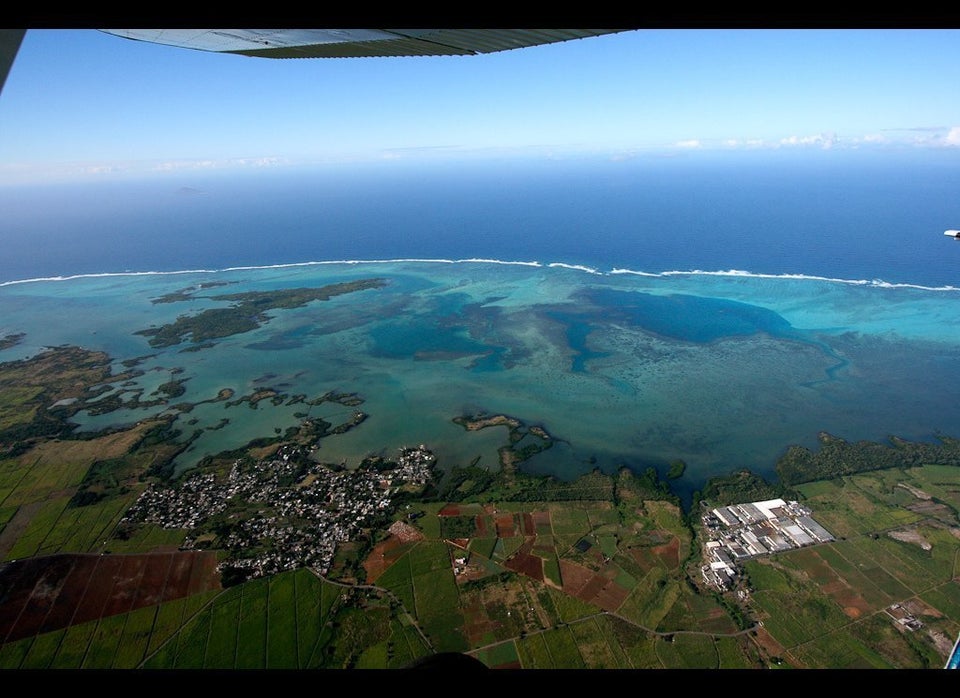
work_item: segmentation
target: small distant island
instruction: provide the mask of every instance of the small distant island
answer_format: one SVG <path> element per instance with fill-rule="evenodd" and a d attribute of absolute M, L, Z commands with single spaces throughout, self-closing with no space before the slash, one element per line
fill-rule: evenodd
<path fill-rule="evenodd" d="M 521 426 L 519 420 L 500 414 L 495 415 L 469 415 L 456 417 L 452 420 L 469 431 L 475 431 L 493 426 L 506 426 L 513 431 Z"/>
<path fill-rule="evenodd" d="M 195 294 L 203 290 L 229 285 L 230 282 L 219 281 L 215 282 L 205 282 L 189 287 L 168 293 L 162 296 L 152 299 L 152 304 L 161 304 L 185 301 L 195 298 Z"/>
<path fill-rule="evenodd" d="M 210 300 L 231 302 L 231 307 L 207 309 L 197 314 L 180 316 L 175 322 L 158 327 L 151 327 L 134 333 L 148 337 L 150 346 L 161 348 L 180 344 L 188 338 L 198 348 L 211 346 L 210 341 L 250 331 L 259 327 L 270 318 L 266 311 L 277 309 L 288 309 L 301 307 L 313 301 L 326 301 L 336 296 L 386 286 L 386 280 L 374 278 L 327 285 L 319 288 L 301 288 L 208 296 Z M 153 302 L 175 302 L 196 297 L 184 290 L 163 296 Z"/>
<path fill-rule="evenodd" d="M 20 343 L 25 336 L 24 332 L 23 333 L 10 334 L 0 338 L 0 350 L 8 349 Z"/>

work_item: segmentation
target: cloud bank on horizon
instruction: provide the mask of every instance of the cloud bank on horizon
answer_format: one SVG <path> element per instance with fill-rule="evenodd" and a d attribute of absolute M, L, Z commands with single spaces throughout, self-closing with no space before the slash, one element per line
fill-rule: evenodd
<path fill-rule="evenodd" d="M 528 157 L 602 157 L 619 160 L 645 154 L 738 151 L 957 149 L 960 145 L 960 92 L 950 89 L 960 57 L 960 29 L 741 30 L 679 29 L 638 30 L 480 56 L 461 57 L 276 60 L 201 52 L 127 40 L 93 30 L 28 30 L 0 98 L 0 183 L 177 172 L 269 168 L 340 162 Z"/>

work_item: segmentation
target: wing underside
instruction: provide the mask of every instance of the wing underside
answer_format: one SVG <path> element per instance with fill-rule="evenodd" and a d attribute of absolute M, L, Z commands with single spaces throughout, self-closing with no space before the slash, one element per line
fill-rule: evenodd
<path fill-rule="evenodd" d="M 623 30 L 615 29 L 102 29 L 101 31 L 129 39 L 198 50 L 271 58 L 321 58 L 476 55 L 541 45 L 614 33 Z"/>

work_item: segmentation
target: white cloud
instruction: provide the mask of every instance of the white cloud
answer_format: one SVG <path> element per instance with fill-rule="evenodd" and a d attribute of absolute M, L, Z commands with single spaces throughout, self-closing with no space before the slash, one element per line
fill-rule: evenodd
<path fill-rule="evenodd" d="M 950 128 L 947 134 L 943 140 L 945 144 L 952 146 L 960 146 L 960 126 L 955 126 Z"/>
<path fill-rule="evenodd" d="M 820 133 L 820 134 L 809 136 L 789 136 L 780 140 L 780 144 L 786 146 L 817 146 L 826 149 L 831 148 L 839 143 L 839 140 L 834 133 Z"/>
<path fill-rule="evenodd" d="M 680 141 L 676 143 L 676 147 L 692 149 L 700 148 L 702 145 L 700 140 L 696 139 L 689 139 L 691 140 Z"/>
<path fill-rule="evenodd" d="M 286 160 L 278 157 L 259 157 L 257 158 L 235 158 L 216 160 L 212 159 L 198 160 L 180 160 L 160 162 L 148 169 L 161 172 L 187 170 L 206 170 L 227 168 L 274 167 L 290 163 Z"/>
<path fill-rule="evenodd" d="M 79 172 L 86 174 L 98 175 L 99 174 L 109 174 L 123 171 L 123 168 L 113 165 L 103 164 L 101 165 L 94 165 L 80 168 Z"/>
<path fill-rule="evenodd" d="M 156 164 L 152 169 L 163 172 L 190 169 L 209 169 L 212 165 L 212 161 L 168 161 Z"/>

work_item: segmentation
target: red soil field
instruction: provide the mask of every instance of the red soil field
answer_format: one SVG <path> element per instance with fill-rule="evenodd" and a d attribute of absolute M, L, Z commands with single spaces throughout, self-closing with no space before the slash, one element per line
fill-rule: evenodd
<path fill-rule="evenodd" d="M 630 592 L 613 581 L 609 581 L 597 594 L 591 602 L 608 611 L 616 611 L 623 603 Z"/>
<path fill-rule="evenodd" d="M 667 568 L 671 570 L 679 567 L 679 538 L 673 537 L 669 543 L 654 548 L 653 552 L 666 564 Z"/>
<path fill-rule="evenodd" d="M 410 548 L 408 544 L 424 539 L 423 534 L 416 528 L 402 521 L 396 521 L 388 529 L 392 535 L 375 546 L 364 562 L 363 565 L 367 574 L 366 579 L 372 583 L 388 568 Z"/>
<path fill-rule="evenodd" d="M 820 586 L 822 592 L 830 596 L 843 610 L 846 615 L 851 618 L 858 618 L 865 613 L 869 613 L 872 609 L 865 599 L 858 593 L 841 580 Z"/>
<path fill-rule="evenodd" d="M 464 633 L 472 647 L 481 644 L 485 635 L 494 633 L 502 627 L 500 623 L 489 619 L 484 608 L 482 606 L 465 612 Z"/>
<path fill-rule="evenodd" d="M 594 573 L 587 568 L 563 559 L 559 561 L 561 572 L 561 577 L 563 581 L 563 592 L 571 596 L 578 596 L 579 591 L 593 578 Z"/>
<path fill-rule="evenodd" d="M 528 555 L 518 554 L 513 557 L 503 565 L 507 568 L 542 582 L 544 579 L 542 558 L 534 555 Z"/>
<path fill-rule="evenodd" d="M 495 670 L 506 669 L 523 669 L 521 662 L 517 661 L 513 661 L 507 663 L 496 665 L 491 668 Z"/>
<path fill-rule="evenodd" d="M 539 535 L 548 535 L 552 534 L 552 525 L 550 513 L 545 511 L 532 512 L 533 525 L 536 527 L 535 532 Z"/>
<path fill-rule="evenodd" d="M 103 617 L 117 614 L 206 591 L 221 588 L 215 553 L 206 551 L 188 551 L 131 555 L 93 555 L 73 554 L 31 558 L 10 563 L 0 569 L 0 598 L 5 599 L 0 609 L 0 642 L 8 642 Z"/>
<path fill-rule="evenodd" d="M 495 522 L 497 534 L 497 537 L 504 538 L 514 537 L 516 535 L 514 518 L 512 514 L 503 515 L 497 516 Z"/>
<path fill-rule="evenodd" d="M 754 629 L 751 634 L 754 642 L 763 650 L 764 654 L 771 656 L 784 656 L 786 653 L 786 649 L 770 635 L 766 628 L 760 627 Z M 790 661 L 793 666 L 800 669 L 805 668 L 795 655 L 790 654 Z"/>
<path fill-rule="evenodd" d="M 560 559 L 561 576 L 563 581 L 563 592 L 569 595 L 599 606 L 607 611 L 615 611 L 620 607 L 630 592 L 612 580 L 581 565 Z M 613 572 L 609 569 L 608 574 Z"/>
<path fill-rule="evenodd" d="M 632 548 L 628 551 L 631 557 L 639 566 L 642 572 L 646 573 L 655 567 L 657 563 L 655 554 L 648 548 L 644 547 L 642 548 Z"/>
<path fill-rule="evenodd" d="M 479 538 L 485 538 L 489 537 L 489 530 L 487 526 L 488 517 L 485 515 L 479 515 L 475 517 L 476 537 Z"/>
<path fill-rule="evenodd" d="M 608 582 L 604 577 L 595 574 L 591 578 L 580 590 L 575 596 L 583 601 L 592 602 L 600 591 Z"/>
<path fill-rule="evenodd" d="M 538 580 L 543 581 L 544 579 L 542 558 L 531 554 L 536 539 L 531 537 L 526 539 L 517 552 L 509 559 L 504 563 L 504 567 Z"/>
<path fill-rule="evenodd" d="M 393 536 L 376 545 L 363 563 L 363 566 L 366 572 L 366 578 L 370 583 L 374 583 L 379 576 L 394 562 L 393 552 L 403 544 L 399 538 Z"/>

